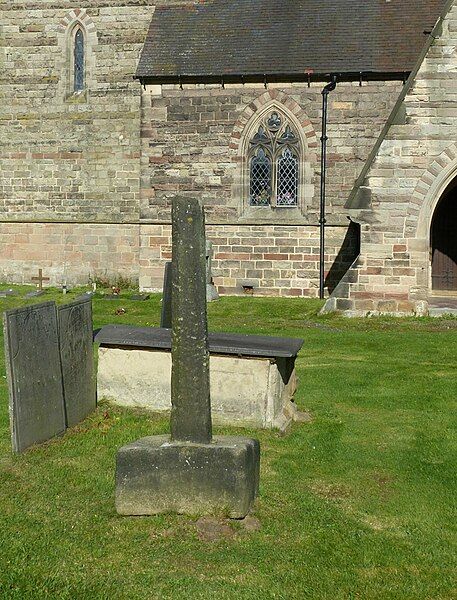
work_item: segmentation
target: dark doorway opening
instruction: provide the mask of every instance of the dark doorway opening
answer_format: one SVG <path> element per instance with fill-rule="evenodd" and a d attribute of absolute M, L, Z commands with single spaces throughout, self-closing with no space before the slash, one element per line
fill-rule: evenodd
<path fill-rule="evenodd" d="M 431 249 L 432 271 L 432 290 L 451 292 L 457 292 L 457 182 L 455 179 L 444 193 L 436 208 L 433 218 L 431 228 Z"/>

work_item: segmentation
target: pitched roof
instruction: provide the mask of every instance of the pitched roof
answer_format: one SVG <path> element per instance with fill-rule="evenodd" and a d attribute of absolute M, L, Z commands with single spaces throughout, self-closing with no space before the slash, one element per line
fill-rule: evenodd
<path fill-rule="evenodd" d="M 201 0 L 157 6 L 153 17 L 137 70 L 137 78 L 159 82 L 176 81 L 179 77 L 205 81 L 224 77 L 226 81 L 244 76 L 246 80 L 261 78 L 265 73 L 270 81 L 276 78 L 297 79 L 304 78 L 304 74 L 353 73 L 391 74 L 411 71 L 425 41 L 424 30 L 431 31 L 445 4 L 444 0 Z"/>

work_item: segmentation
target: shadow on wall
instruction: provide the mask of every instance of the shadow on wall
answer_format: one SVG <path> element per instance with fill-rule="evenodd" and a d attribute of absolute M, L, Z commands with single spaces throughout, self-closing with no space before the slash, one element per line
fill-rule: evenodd
<path fill-rule="evenodd" d="M 340 249 L 329 271 L 325 280 L 325 285 L 328 289 L 330 294 L 332 294 L 334 290 L 343 277 L 360 253 L 360 224 L 350 221 L 346 234 Z"/>

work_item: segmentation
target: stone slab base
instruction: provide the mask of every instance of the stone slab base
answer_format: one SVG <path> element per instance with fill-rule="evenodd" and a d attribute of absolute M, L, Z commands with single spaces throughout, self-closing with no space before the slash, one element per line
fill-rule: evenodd
<path fill-rule="evenodd" d="M 212 414 L 214 424 L 266 428 L 277 428 L 284 431 L 294 419 L 297 411 L 296 406 L 291 400 L 296 389 L 297 383 L 294 366 L 294 359 L 279 359 L 275 361 L 268 359 L 210 355 L 210 375 Z M 98 373 L 97 377 L 98 399 L 105 398 L 121 406 L 146 408 L 152 411 L 168 413 L 171 408 L 171 353 L 167 351 L 159 351 L 147 349 L 131 349 L 100 346 L 98 356 Z"/>
<path fill-rule="evenodd" d="M 222 513 L 232 518 L 244 518 L 248 513 L 258 492 L 259 482 L 260 450 L 259 442 L 253 439 L 236 437 L 216 437 L 211 444 L 196 444 L 170 441 L 170 436 L 163 435 L 144 438 L 123 447 L 118 451 L 116 465 L 116 511 L 122 515 L 153 515 L 168 512 L 196 515 Z"/>

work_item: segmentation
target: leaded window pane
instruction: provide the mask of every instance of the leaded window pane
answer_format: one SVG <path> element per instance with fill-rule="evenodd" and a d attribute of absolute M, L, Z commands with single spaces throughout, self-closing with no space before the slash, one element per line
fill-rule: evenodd
<path fill-rule="evenodd" d="M 74 91 L 82 91 L 84 88 L 84 35 L 81 29 L 78 29 L 75 36 L 74 47 Z"/>
<path fill-rule="evenodd" d="M 252 157 L 250 168 L 250 204 L 254 206 L 262 206 L 269 205 L 271 200 L 271 190 L 272 186 L 271 181 L 271 175 L 272 171 L 271 166 L 271 161 L 262 148 L 260 148 L 255 156 Z"/>
<path fill-rule="evenodd" d="M 285 148 L 277 162 L 277 195 L 276 202 L 278 206 L 297 206 L 298 186 L 298 158 L 293 154 L 289 148 Z"/>

